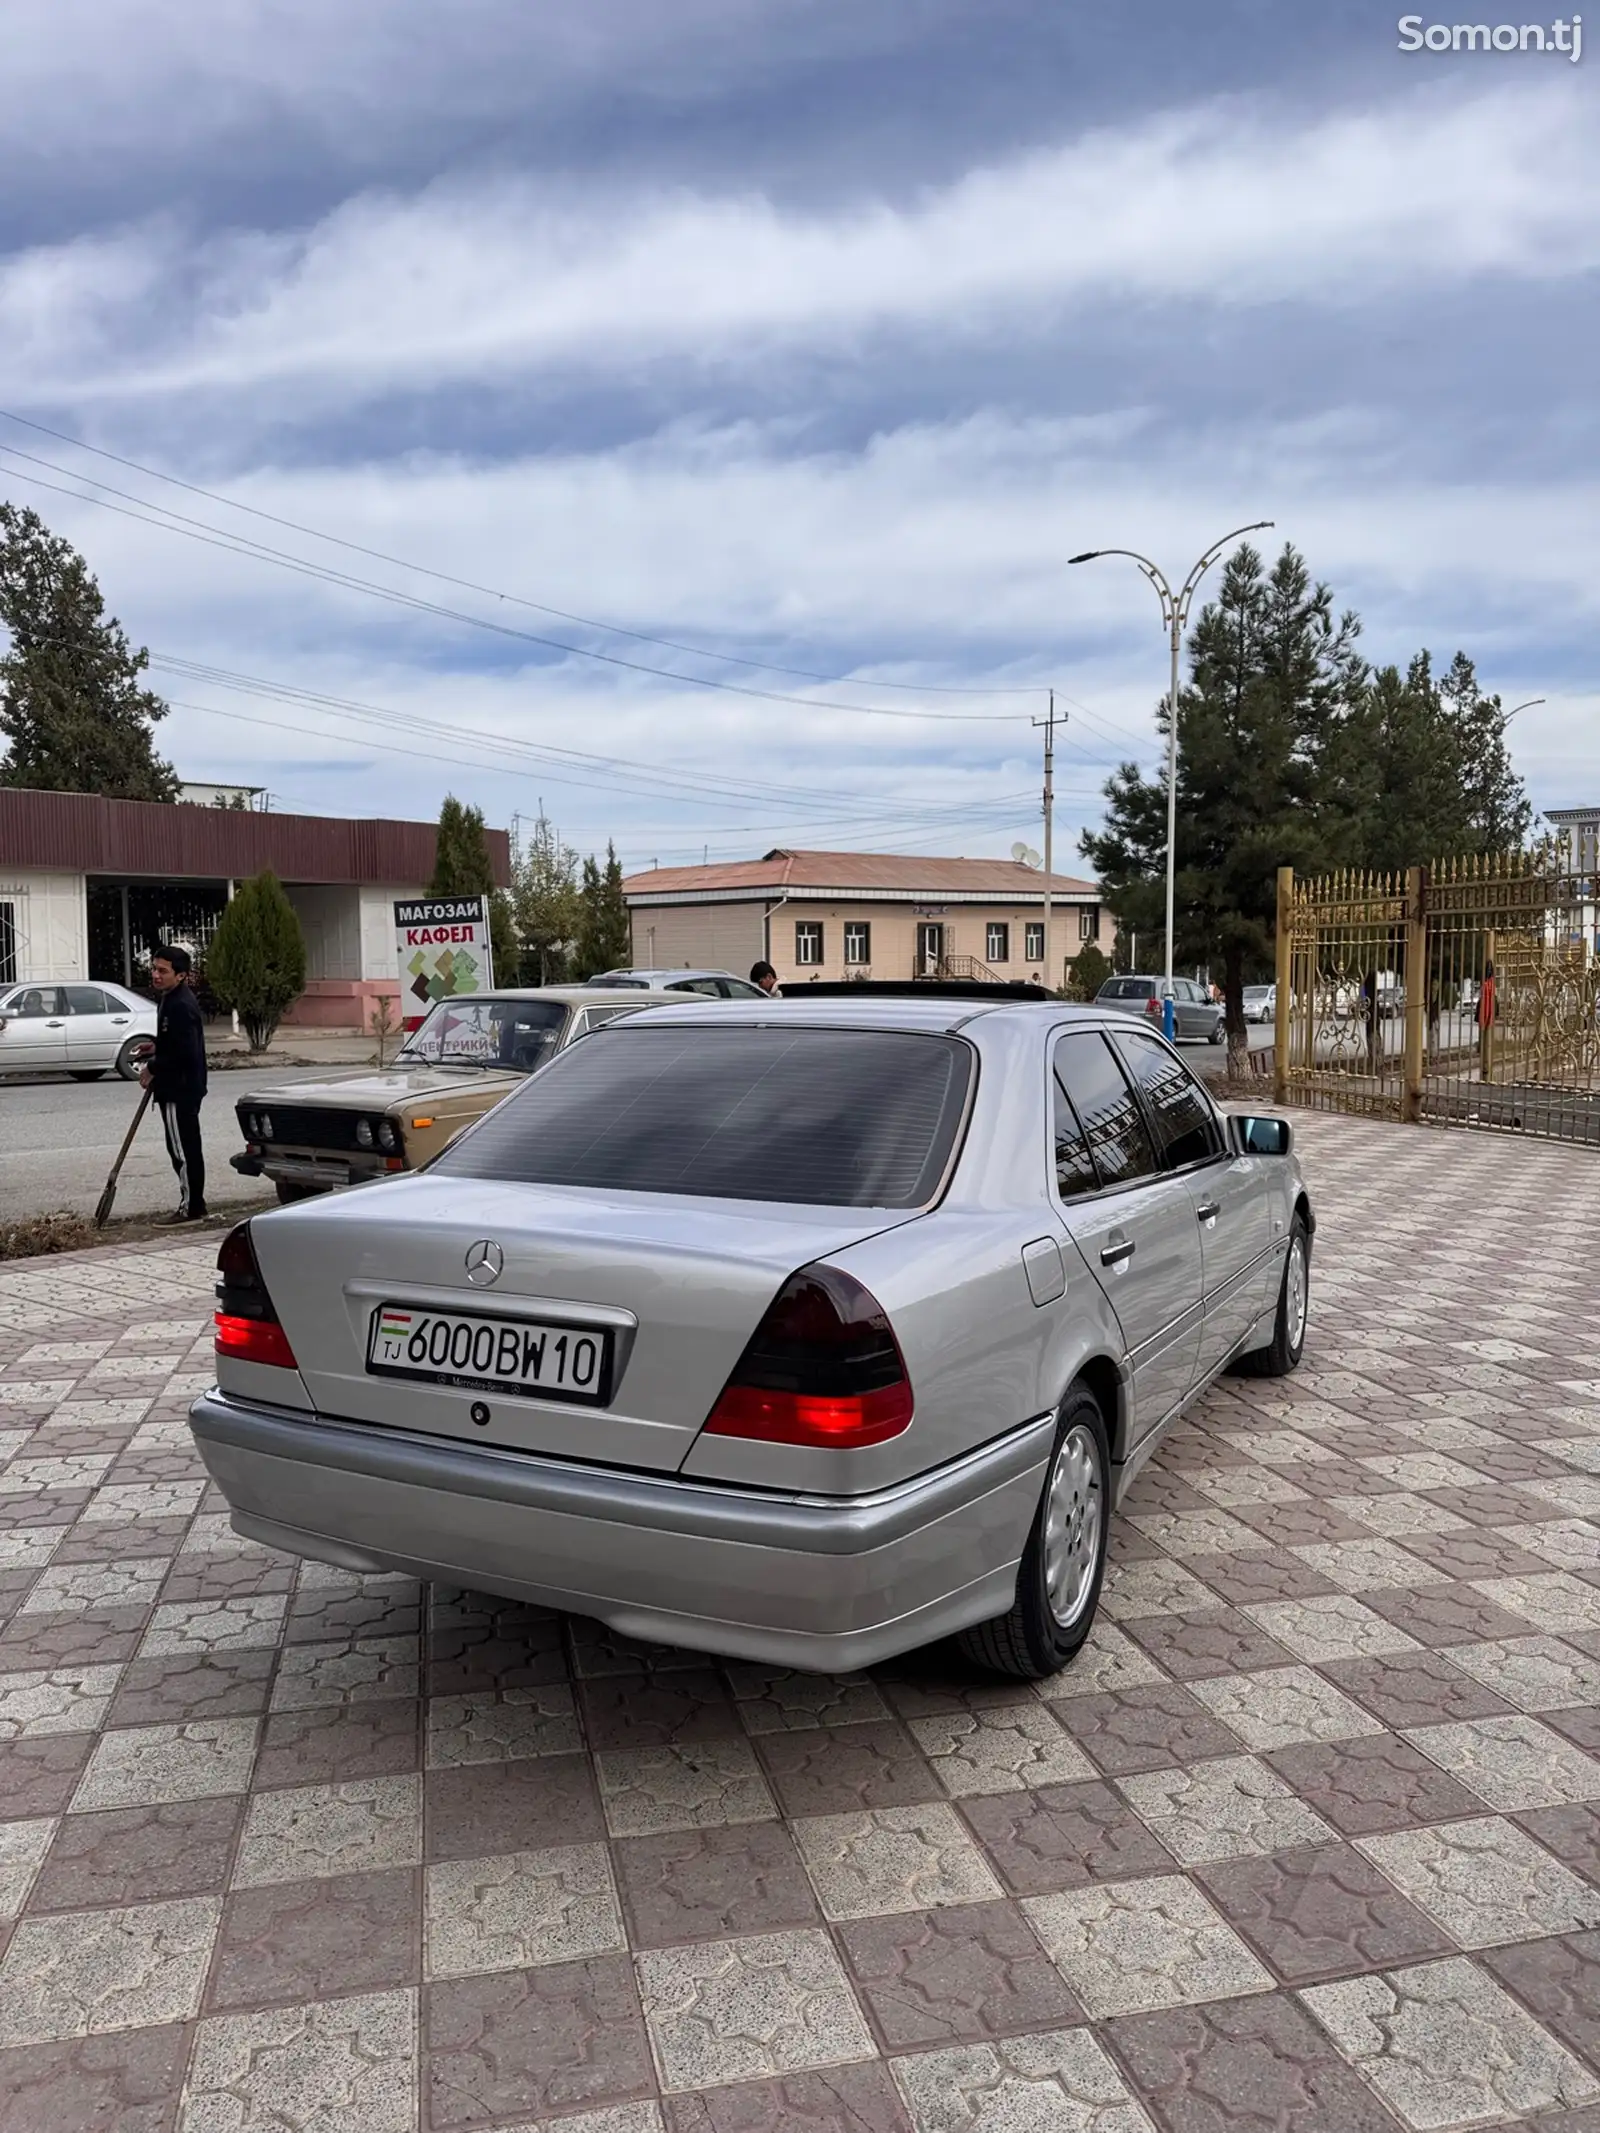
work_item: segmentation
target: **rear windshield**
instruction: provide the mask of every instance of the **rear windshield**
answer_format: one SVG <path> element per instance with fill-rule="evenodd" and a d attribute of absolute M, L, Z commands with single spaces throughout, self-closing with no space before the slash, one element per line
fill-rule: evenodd
<path fill-rule="evenodd" d="M 843 1207 L 907 1208 L 932 1198 L 955 1146 L 973 1068 L 971 1049 L 958 1040 L 918 1033 L 713 1027 L 651 1028 L 644 1020 L 617 1024 L 569 1049 L 432 1164 L 433 1173 L 520 1182 Z"/>
<path fill-rule="evenodd" d="M 553 1054 L 568 1013 L 565 1003 L 547 1000 L 537 1001 L 480 995 L 439 1002 L 418 1030 L 409 1037 L 399 1056 L 401 1061 L 445 1065 L 460 1064 L 532 1072 Z"/>

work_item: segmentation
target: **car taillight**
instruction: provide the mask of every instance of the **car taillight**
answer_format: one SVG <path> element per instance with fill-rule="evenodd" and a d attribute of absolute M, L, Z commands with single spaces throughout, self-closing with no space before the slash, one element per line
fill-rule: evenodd
<path fill-rule="evenodd" d="M 230 1231 L 219 1250 L 216 1288 L 215 1351 L 220 1356 L 289 1369 L 297 1368 L 295 1357 L 262 1278 L 254 1250 L 248 1219 Z"/>
<path fill-rule="evenodd" d="M 898 1344 L 882 1308 L 858 1280 L 836 1268 L 813 1264 L 788 1278 L 756 1329 L 704 1427 L 708 1433 L 805 1446 L 851 1449 L 886 1441 L 908 1428 L 913 1414 L 912 1390 Z"/>

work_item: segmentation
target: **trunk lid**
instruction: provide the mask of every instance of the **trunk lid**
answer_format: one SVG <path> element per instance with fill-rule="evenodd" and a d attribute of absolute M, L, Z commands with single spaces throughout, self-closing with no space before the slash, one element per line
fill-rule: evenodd
<path fill-rule="evenodd" d="M 316 1410 L 331 1417 L 627 1467 L 673 1472 L 682 1463 L 752 1332 L 786 1276 L 797 1268 L 911 1219 L 918 1211 L 826 1209 L 514 1184 L 424 1175 L 257 1217 L 251 1226 L 260 1266 Z M 458 1313 L 524 1327 L 540 1323 L 610 1336 L 614 1357 L 609 1400 L 600 1405 L 370 1374 L 367 1367 L 370 1328 L 385 1304 L 413 1313 Z M 482 1241 L 499 1246 L 504 1268 L 492 1285 L 476 1286 L 467 1277 L 468 1252 Z M 487 1424 L 474 1423 L 473 1407 L 489 1410 Z"/>

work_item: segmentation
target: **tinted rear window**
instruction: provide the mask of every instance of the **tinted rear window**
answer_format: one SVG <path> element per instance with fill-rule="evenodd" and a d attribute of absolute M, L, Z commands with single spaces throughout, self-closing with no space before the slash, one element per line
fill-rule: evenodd
<path fill-rule="evenodd" d="M 435 1173 L 509 1181 L 832 1206 L 914 1207 L 932 1198 L 955 1145 L 973 1067 L 972 1052 L 958 1040 L 914 1033 L 750 1028 L 650 1028 L 643 1019 L 614 1025 L 564 1053 L 431 1165 Z"/>

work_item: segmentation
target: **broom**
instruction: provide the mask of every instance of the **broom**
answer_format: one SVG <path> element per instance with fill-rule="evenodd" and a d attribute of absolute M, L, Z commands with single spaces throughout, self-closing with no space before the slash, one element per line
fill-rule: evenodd
<path fill-rule="evenodd" d="M 114 1203 L 119 1174 L 140 1124 L 151 1101 L 151 1091 L 146 1089 L 143 1093 L 131 1123 L 110 1171 L 107 1181 L 96 1207 L 93 1219 L 95 1228 L 103 1227 L 108 1219 Z"/>

